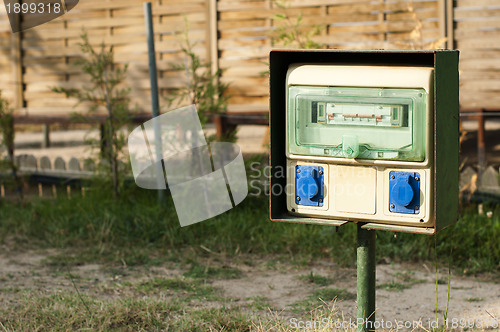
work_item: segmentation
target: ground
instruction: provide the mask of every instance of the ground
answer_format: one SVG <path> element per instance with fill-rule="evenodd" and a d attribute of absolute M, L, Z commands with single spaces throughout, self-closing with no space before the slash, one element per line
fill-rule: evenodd
<path fill-rule="evenodd" d="M 276 317 L 289 324 L 294 318 L 307 319 L 307 312 L 319 306 L 335 306 L 336 316 L 344 320 L 355 319 L 356 269 L 336 266 L 326 261 L 302 264 L 273 257 L 236 256 L 229 259 L 208 251 L 203 264 L 190 266 L 173 261 L 166 261 L 156 266 L 128 266 L 124 260 L 120 266 L 82 263 L 68 266 L 61 264 L 65 256 L 70 257 L 73 253 L 56 249 L 12 251 L 4 245 L 0 259 L 0 278 L 1 282 L 0 301 L 2 311 L 17 308 L 29 309 L 23 301 L 63 294 L 80 295 L 88 301 L 108 301 L 144 298 L 166 301 L 179 298 L 188 309 L 211 307 L 234 308 L 251 316 L 255 324 L 270 317 Z M 377 321 L 406 322 L 422 321 L 424 325 L 436 318 L 436 280 L 435 267 L 428 263 L 387 263 L 377 265 Z M 500 280 L 492 275 L 469 277 L 452 274 L 451 279 L 448 318 L 489 322 L 492 330 L 500 317 Z M 438 318 L 442 319 L 447 304 L 448 284 L 448 269 L 440 266 L 438 286 Z"/>
<path fill-rule="evenodd" d="M 119 266 L 102 263 L 73 262 L 70 258 L 75 255 L 71 250 L 53 249 L 25 249 L 19 244 L 12 246 L 5 244 L 0 249 L 0 330 L 33 330 L 33 325 L 15 325 L 14 321 L 26 320 L 42 330 L 60 323 L 60 330 L 84 328 L 90 324 L 85 317 L 68 318 L 73 311 L 79 310 L 81 315 L 98 316 L 96 312 L 105 308 L 126 307 L 130 301 L 144 301 L 149 309 L 141 308 L 136 316 L 121 322 L 137 322 L 138 318 L 161 313 L 170 310 L 175 313 L 172 320 L 188 316 L 208 318 L 197 312 L 212 308 L 233 309 L 249 316 L 259 331 L 267 330 L 266 322 L 276 320 L 289 324 L 293 318 L 310 319 L 309 311 L 317 307 L 334 308 L 335 319 L 350 320 L 356 317 L 356 267 L 340 267 L 324 260 L 300 262 L 280 257 L 237 255 L 229 258 L 205 248 L 206 256 L 196 258 L 196 263 L 186 263 L 184 254 L 177 260 L 167 257 L 156 265 L 129 266 L 125 260 Z M 475 322 L 477 327 L 497 329 L 500 316 L 500 278 L 496 275 L 468 276 L 452 272 L 448 291 L 448 267 L 440 265 L 438 276 L 438 296 L 436 301 L 436 272 L 432 262 L 405 263 L 387 261 L 377 266 L 377 321 L 406 322 L 422 321 L 424 325 L 437 316 L 441 321 L 446 312 L 451 323 L 465 323 L 459 319 Z M 53 148 L 40 150 L 41 133 L 21 133 L 16 140 L 18 154 L 33 154 L 38 157 L 46 155 L 53 160 L 60 156 L 68 161 L 72 157 L 84 158 L 91 155 L 91 150 L 82 143 L 86 131 L 54 132 L 52 136 Z M 265 127 L 250 126 L 240 129 L 238 143 L 246 154 L 265 152 L 262 144 Z M 500 126 L 491 120 L 487 126 L 487 150 L 489 164 L 500 165 L 500 160 L 496 153 L 500 148 L 496 133 Z M 474 123 L 470 122 L 463 128 L 468 132 L 462 147 L 462 161 L 475 166 L 476 160 Z M 175 325 L 171 330 L 191 331 L 190 324 L 195 324 L 188 319 L 186 325 Z M 235 323 L 239 318 L 233 315 L 226 319 Z M 62 312 L 60 320 L 55 319 L 54 312 Z M 161 307 L 161 303 L 173 304 L 169 308 Z M 39 314 L 48 318 L 34 317 Z"/>

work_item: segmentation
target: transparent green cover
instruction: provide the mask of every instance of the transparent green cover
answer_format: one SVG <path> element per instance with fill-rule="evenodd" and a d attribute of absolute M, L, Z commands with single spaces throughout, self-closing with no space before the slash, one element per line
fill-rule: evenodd
<path fill-rule="evenodd" d="M 424 89 L 390 88 L 360 88 L 305 86 L 288 86 L 287 117 L 288 149 L 291 154 L 315 156 L 324 156 L 350 158 L 413 161 L 423 161 L 425 157 L 426 106 L 427 94 Z"/>

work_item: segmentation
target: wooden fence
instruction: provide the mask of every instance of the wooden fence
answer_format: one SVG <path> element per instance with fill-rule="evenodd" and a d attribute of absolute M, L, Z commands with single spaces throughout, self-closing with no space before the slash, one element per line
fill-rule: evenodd
<path fill-rule="evenodd" d="M 196 51 L 203 59 L 211 62 L 213 70 L 222 69 L 222 81 L 230 83 L 230 112 L 268 111 L 268 79 L 262 74 L 267 68 L 268 51 L 279 46 L 272 30 L 284 23 L 275 19 L 276 14 L 285 13 L 293 20 L 302 15 L 304 29 L 319 24 L 322 28 L 320 34 L 312 38 L 330 48 L 369 49 L 383 49 L 437 47 L 459 48 L 461 52 L 461 105 L 468 108 L 498 108 L 500 100 L 500 50 L 497 42 L 500 38 L 500 0 L 291 0 L 286 10 L 269 0 L 153 0 L 155 34 L 161 96 L 167 96 L 171 90 L 186 85 L 185 73 L 171 69 L 171 63 L 183 63 L 185 59 L 180 49 L 178 38 L 184 27 L 184 21 L 189 21 L 189 37 L 196 43 Z M 4 6 L 0 6 L 0 89 L 10 99 L 20 115 L 58 115 L 86 109 L 85 104 L 74 109 L 75 101 L 50 91 L 53 86 L 80 87 L 87 82 L 73 63 L 81 54 L 79 46 L 81 32 L 84 27 L 92 43 L 97 46 L 102 42 L 113 47 L 116 62 L 129 64 L 127 85 L 131 88 L 132 101 L 144 112 L 149 112 L 150 99 L 146 41 L 143 11 L 143 0 L 86 0 L 80 2 L 73 10 L 58 19 L 17 34 L 11 33 Z"/>
<path fill-rule="evenodd" d="M 461 89 L 461 105 L 467 108 L 479 108 L 500 109 L 500 4 L 500 0 L 454 0 L 454 29 L 452 30 L 456 48 L 460 49 Z"/>

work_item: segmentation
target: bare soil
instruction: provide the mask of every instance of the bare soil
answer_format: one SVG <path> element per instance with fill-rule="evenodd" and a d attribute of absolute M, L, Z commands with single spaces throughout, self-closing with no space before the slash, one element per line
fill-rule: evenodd
<path fill-rule="evenodd" d="M 105 264 L 85 264 L 68 268 L 52 266 L 46 262 L 49 256 L 65 253 L 60 250 L 39 250 L 11 251 L 5 245 L 0 255 L 0 306 L 4 307 L 17 305 L 19 293 L 43 295 L 57 294 L 62 291 L 75 291 L 75 285 L 83 294 L 100 299 L 120 298 L 131 296 L 123 285 L 132 285 L 158 277 L 167 278 L 179 276 L 184 272 L 183 267 L 170 262 L 154 267 L 149 266 L 145 267 L 110 266 Z M 343 289 L 356 294 L 356 270 L 352 268 L 342 268 L 324 261 L 319 261 L 311 266 L 298 266 L 266 258 L 247 257 L 246 259 L 232 260 L 217 263 L 228 265 L 243 272 L 239 278 L 208 280 L 210 284 L 217 288 L 225 300 L 218 302 L 222 306 L 236 306 L 244 308 L 256 297 L 260 297 L 286 321 L 298 315 L 293 310 L 293 303 L 306 299 L 317 289 L 322 287 Z M 434 267 L 422 263 L 418 264 L 385 264 L 377 266 L 377 279 L 376 316 L 377 320 L 404 321 L 423 321 L 434 320 L 436 313 L 436 277 Z M 472 319 L 492 322 L 500 320 L 500 281 L 497 276 L 484 276 L 477 277 L 452 275 L 448 315 L 449 319 Z M 438 299 L 438 317 L 442 319 L 442 314 L 446 308 L 448 271 L 442 267 L 439 271 Z M 336 301 L 336 305 L 346 319 L 356 319 L 356 302 L 353 300 Z M 320 286 L 299 277 L 311 274 L 325 276 L 333 279 L 329 286 Z M 387 285 L 395 285 L 395 290 L 387 289 Z M 406 289 L 396 289 L 405 284 Z M 243 262 L 254 261 L 249 265 Z"/>

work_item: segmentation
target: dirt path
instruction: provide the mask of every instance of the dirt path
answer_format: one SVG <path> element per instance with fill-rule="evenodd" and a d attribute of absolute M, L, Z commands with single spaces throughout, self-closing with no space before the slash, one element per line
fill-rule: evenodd
<path fill-rule="evenodd" d="M 319 262 L 313 266 L 299 267 L 271 259 L 254 261 L 251 265 L 244 264 L 242 260 L 214 263 L 210 264 L 228 265 L 242 272 L 239 277 L 232 279 L 212 279 L 208 282 L 218 290 L 228 302 L 220 301 L 219 305 L 244 307 L 259 300 L 265 308 L 260 308 L 268 312 L 267 307 L 274 308 L 286 322 L 300 315 L 294 310 L 299 302 L 304 305 L 315 291 L 327 289 L 341 290 L 350 295 L 335 304 L 345 319 L 355 319 L 356 311 L 355 297 L 356 287 L 356 270 L 349 268 L 340 268 L 327 262 Z M 56 250 L 44 250 L 17 252 L 10 252 L 4 247 L 0 256 L 0 306 L 16 306 L 20 292 L 51 295 L 63 291 L 74 291 L 74 281 L 81 293 L 101 299 L 128 297 L 132 289 L 122 286 L 127 284 L 132 288 L 139 283 L 156 278 L 169 278 L 180 276 L 186 271 L 182 266 L 167 262 L 164 266 L 150 267 L 129 267 L 123 266 L 113 267 L 97 264 L 87 264 L 71 267 L 70 271 L 73 281 L 68 276 L 68 268 L 51 266 L 48 258 L 63 252 Z M 432 267 L 422 264 L 416 265 L 387 264 L 377 266 L 377 321 L 407 322 L 420 321 L 427 325 L 429 320 L 434 320 L 436 303 L 435 282 L 435 274 Z M 449 311 L 448 316 L 450 320 L 461 319 L 488 322 L 491 329 L 500 318 L 500 284 L 498 279 L 493 277 L 479 278 L 452 275 Z M 442 318 L 442 312 L 446 309 L 447 286 L 447 271 L 441 269 L 439 273 L 438 298 L 438 317 Z M 325 279 L 324 285 L 317 284 L 315 278 Z"/>

